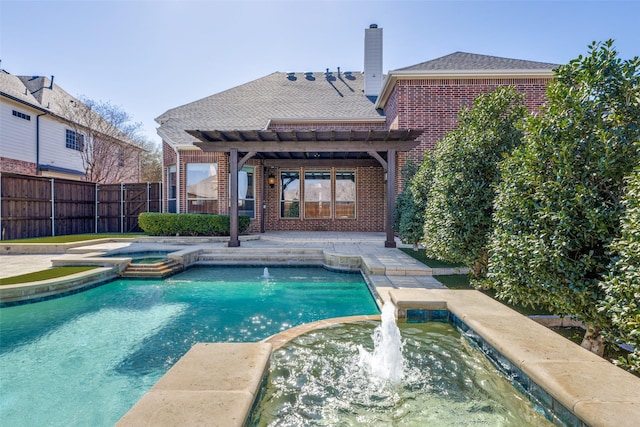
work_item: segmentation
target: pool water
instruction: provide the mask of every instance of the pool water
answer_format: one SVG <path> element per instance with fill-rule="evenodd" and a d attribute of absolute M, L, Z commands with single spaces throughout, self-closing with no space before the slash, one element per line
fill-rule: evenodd
<path fill-rule="evenodd" d="M 269 278 L 263 278 L 263 268 L 221 268 L 193 268 L 164 280 L 118 280 L 80 293 L 46 301 L 0 309 L 0 415 L 3 425 L 69 426 L 73 425 L 112 426 L 196 342 L 255 342 L 293 326 L 331 317 L 380 313 L 363 278 L 358 274 L 339 274 L 320 268 L 269 268 Z"/>
<path fill-rule="evenodd" d="M 400 324 L 404 362 L 404 377 L 399 384 L 371 377 L 360 362 L 359 345 L 369 351 L 373 349 L 372 335 L 377 322 L 361 322 L 320 329 L 298 337 L 273 353 L 265 394 L 254 414 L 253 425 L 261 427 L 318 426 L 496 426 L 553 426 L 504 376 L 499 374 L 489 360 L 447 323 Z"/>

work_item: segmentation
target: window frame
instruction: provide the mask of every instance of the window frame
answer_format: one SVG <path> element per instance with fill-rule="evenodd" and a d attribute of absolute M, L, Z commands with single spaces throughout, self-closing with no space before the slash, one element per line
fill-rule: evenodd
<path fill-rule="evenodd" d="M 172 213 L 178 213 L 177 200 L 178 193 L 177 172 L 177 164 L 167 166 L 167 212 Z M 172 180 L 172 174 L 173 176 L 173 183 Z"/>
<path fill-rule="evenodd" d="M 305 169 L 303 175 L 304 178 L 302 188 L 303 186 L 303 218 L 307 220 L 323 220 L 334 219 L 334 202 L 333 173 L 333 169 L 317 169 Z M 325 186 L 321 184 L 318 193 L 319 199 L 316 201 L 307 200 L 308 193 L 312 192 L 307 183 L 308 180 L 328 181 L 329 198 L 325 201 L 322 196 Z M 308 179 L 307 174 L 317 174 L 328 175 L 328 180 L 324 178 L 319 179 L 315 178 Z M 318 207 L 317 210 L 319 216 L 309 216 L 309 212 L 316 203 Z M 327 215 L 322 215 L 322 213 L 328 204 L 329 211 Z"/>
<path fill-rule="evenodd" d="M 256 218 L 256 166 L 246 166 L 246 165 L 241 168 L 241 172 L 246 172 L 248 182 L 247 193 L 251 192 L 252 197 L 250 198 L 244 197 L 246 198 L 238 198 L 238 211 L 239 215 L 247 215 L 247 211 L 252 213 L 248 216 L 252 219 Z M 251 205 L 252 205 L 252 209 L 243 209 L 242 207 L 247 204 L 248 200 Z"/>
<path fill-rule="evenodd" d="M 335 186 L 333 199 L 334 203 L 334 219 L 339 220 L 350 220 L 357 219 L 358 192 L 357 189 L 357 176 L 356 169 L 335 169 L 333 174 L 334 186 Z M 353 178 L 353 200 L 338 200 L 337 184 L 338 180 L 338 175 L 343 173 L 347 173 L 352 174 Z M 353 207 L 353 216 L 337 216 L 338 210 L 338 202 L 344 202 L 351 203 Z"/>
<path fill-rule="evenodd" d="M 219 214 L 219 166 L 217 162 L 190 162 L 185 164 L 185 173 L 186 213 L 200 213 Z M 201 182 L 215 176 L 214 192 L 217 197 L 190 197 L 189 187 L 196 185 Z M 214 173 L 194 183 L 190 183 L 189 165 L 206 165 L 210 168 L 213 166 Z M 204 206 L 203 210 L 192 208 L 196 206 Z"/>
<path fill-rule="evenodd" d="M 83 152 L 85 145 L 85 135 L 72 129 L 66 128 L 65 139 L 65 147 L 73 150 Z"/>
<path fill-rule="evenodd" d="M 17 118 L 19 118 L 27 121 L 31 121 L 31 115 L 27 114 L 17 110 L 13 109 L 12 111 L 12 115 Z"/>
<path fill-rule="evenodd" d="M 302 218 L 301 211 L 301 207 L 303 202 L 301 193 L 302 185 L 301 173 L 300 169 L 284 169 L 279 171 L 278 170 L 279 206 L 279 215 L 280 219 L 289 220 L 299 220 Z M 284 174 L 297 174 L 297 191 L 298 199 L 294 198 L 290 200 L 284 199 L 283 175 Z M 295 202 L 297 202 L 297 216 L 285 216 L 284 213 L 294 211 Z M 291 183 L 295 182 L 295 178 Z"/>

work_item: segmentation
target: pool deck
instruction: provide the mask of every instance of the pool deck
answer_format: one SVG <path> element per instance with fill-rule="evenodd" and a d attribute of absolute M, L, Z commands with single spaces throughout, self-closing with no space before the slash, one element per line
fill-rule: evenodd
<path fill-rule="evenodd" d="M 478 292 L 448 290 L 434 278 L 432 274 L 448 274 L 454 271 L 435 270 L 421 264 L 400 250 L 384 247 L 385 233 L 271 232 L 255 236 L 241 236 L 241 249 L 257 255 L 269 250 L 321 249 L 328 255 L 340 258 L 360 257 L 369 283 L 383 302 L 392 301 L 397 305 L 399 317 L 409 308 L 448 309 L 533 381 L 544 389 L 549 396 L 551 406 L 557 401 L 580 419 L 567 425 L 582 426 L 636 426 L 640 416 L 640 379 L 583 349 L 542 326 Z M 150 391 L 118 422 L 119 426 L 149 425 L 158 426 L 183 425 L 244 426 L 247 416 L 259 393 L 268 365 L 271 351 L 297 335 L 316 327 L 363 319 L 355 318 L 341 318 L 293 328 L 259 343 L 221 343 L 196 345 L 166 373 Z M 86 244 L 72 250 L 63 248 L 54 254 L 33 253 L 14 254 L 7 246 L 0 256 L 0 277 L 7 277 L 39 270 L 51 266 L 54 259 L 67 256 L 64 252 L 97 253 L 118 249 L 133 251 L 191 248 L 216 249 L 225 247 L 225 239 L 209 239 L 169 238 L 129 241 L 114 241 Z"/>
<path fill-rule="evenodd" d="M 325 265 L 340 267 L 343 263 L 348 267 L 353 265 L 353 259 L 357 259 L 360 264 L 355 266 L 365 272 L 370 284 L 376 291 L 383 302 L 389 299 L 386 295 L 389 289 L 406 288 L 445 289 L 443 285 L 434 278 L 433 274 L 451 274 L 460 273 L 460 269 L 431 269 L 399 250 L 384 247 L 385 233 L 293 232 L 269 232 L 257 235 L 241 236 L 241 248 L 226 248 L 227 238 L 216 237 L 208 238 L 176 237 L 161 238 L 145 237 L 126 241 L 111 239 L 101 242 L 86 242 L 82 244 L 58 245 L 40 245 L 20 244 L 12 246 L 5 243 L 0 256 L 0 278 L 14 276 L 37 271 L 68 261 L 67 265 L 83 265 L 81 257 L 116 250 L 124 250 L 131 252 L 173 250 L 178 251 L 182 249 L 225 252 L 240 252 L 255 260 L 269 251 L 322 250 L 327 261 Z M 18 291 L 26 287 L 21 285 L 5 285 L 0 290 L 0 301 L 11 301 L 19 298 Z M 58 285 L 52 281 L 30 283 L 30 287 L 50 288 L 52 294 Z M 237 264 L 250 263 L 246 260 L 233 261 Z M 403 244 L 398 240 L 397 247 L 408 247 Z M 16 296 L 8 296 L 11 291 Z"/>

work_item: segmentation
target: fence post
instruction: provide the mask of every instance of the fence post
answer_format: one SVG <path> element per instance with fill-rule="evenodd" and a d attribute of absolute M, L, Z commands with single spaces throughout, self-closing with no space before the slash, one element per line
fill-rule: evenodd
<path fill-rule="evenodd" d="M 5 240 L 5 231 L 3 227 L 2 226 L 2 174 L 0 171 L 0 228 L 1 232 L 0 236 L 0 240 Z"/>
<path fill-rule="evenodd" d="M 54 178 L 50 178 L 51 186 L 51 226 L 52 236 L 55 236 L 55 189 Z"/>
<path fill-rule="evenodd" d="M 95 220 L 95 229 L 94 231 L 97 235 L 98 231 L 98 222 L 99 214 L 98 216 L 99 201 L 98 196 L 99 198 L 99 184 L 95 182 L 95 197 L 94 195 L 95 201 L 95 216 L 94 214 Z"/>
<path fill-rule="evenodd" d="M 120 208 L 121 215 L 120 222 L 120 232 L 124 234 L 124 213 L 125 215 L 124 208 L 124 204 L 125 188 L 123 183 L 121 183 L 120 186 L 121 187 L 120 196 L 121 201 Z"/>

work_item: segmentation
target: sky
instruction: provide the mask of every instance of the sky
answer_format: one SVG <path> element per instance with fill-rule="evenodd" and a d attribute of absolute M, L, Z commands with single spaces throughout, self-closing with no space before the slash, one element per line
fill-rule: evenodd
<path fill-rule="evenodd" d="M 374 23 L 383 29 L 383 68 L 385 72 L 431 60 L 457 51 L 562 64 L 587 53 L 591 42 L 613 39 L 620 58 L 627 59 L 640 55 L 640 0 L 615 1 L 557 0 L 464 1 L 442 0 L 330 1 L 326 0 L 252 1 L 186 0 L 88 0 L 62 1 L 0 0 L 0 67 L 11 74 L 55 76 L 55 82 L 72 95 L 116 104 L 143 126 L 143 133 L 151 142 L 160 143 L 155 118 L 168 110 L 276 72 L 295 72 L 335 70 L 362 71 L 364 58 L 364 30 Z"/>

